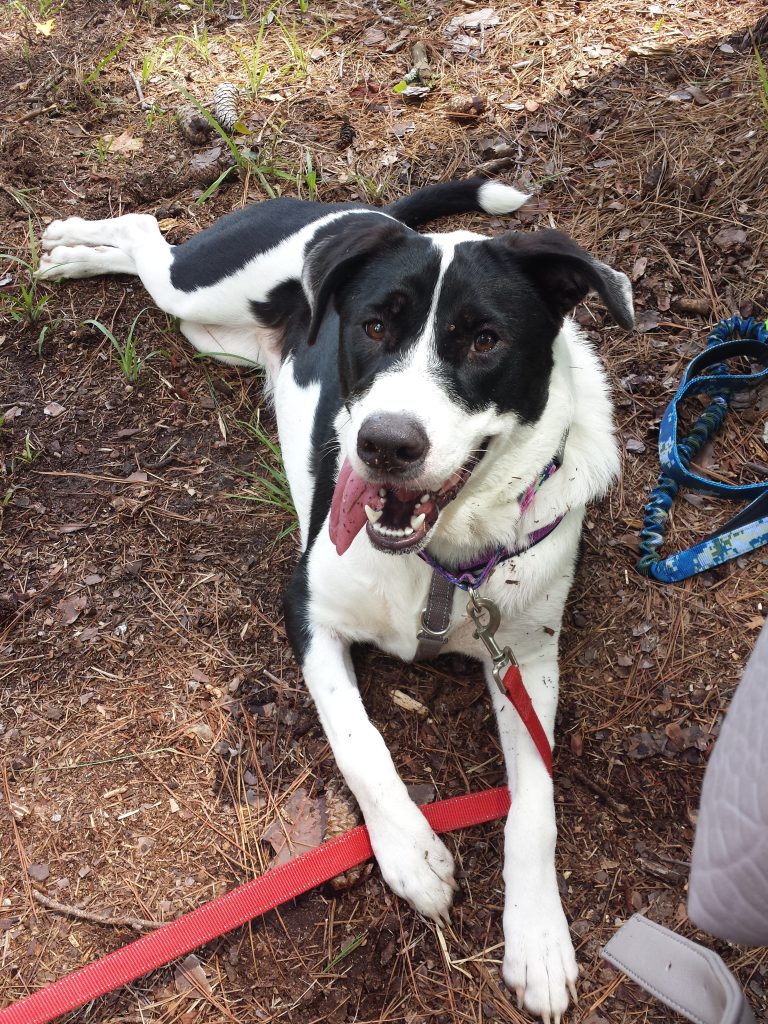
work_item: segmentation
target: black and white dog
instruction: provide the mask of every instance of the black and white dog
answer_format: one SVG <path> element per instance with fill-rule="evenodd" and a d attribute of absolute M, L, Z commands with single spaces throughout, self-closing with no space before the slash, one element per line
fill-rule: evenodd
<path fill-rule="evenodd" d="M 558 639 L 564 605 L 571 584 L 586 503 L 605 492 L 617 473 L 618 458 L 604 373 L 595 354 L 566 314 L 594 288 L 621 326 L 633 324 L 630 282 L 556 231 L 512 232 L 491 238 L 465 231 L 420 235 L 413 228 L 442 215 L 471 211 L 501 214 L 516 210 L 527 198 L 507 185 L 475 179 L 428 187 L 385 208 L 276 199 L 232 213 L 178 247 L 168 245 L 151 215 L 128 215 L 96 222 L 75 218 L 50 223 L 42 239 L 41 278 L 78 278 L 111 273 L 137 274 L 158 306 L 181 320 L 181 330 L 197 349 L 230 362 L 263 365 L 274 401 L 283 456 L 301 528 L 303 554 L 285 595 L 288 633 L 337 762 L 363 813 L 382 875 L 395 892 L 430 919 L 446 918 L 455 887 L 453 858 L 409 797 L 382 738 L 366 714 L 351 666 L 350 644 L 368 643 L 412 661 L 433 570 L 418 553 L 450 569 L 511 553 L 479 591 L 501 609 L 500 646 L 510 645 L 551 745 L 558 692 Z M 505 831 L 504 979 L 530 1011 L 558 1021 L 575 989 L 577 964 L 558 892 L 554 860 L 556 830 L 551 779 L 519 717 L 491 679 L 490 660 L 465 612 L 466 594 L 455 590 L 443 647 L 484 661 L 513 797 Z"/>

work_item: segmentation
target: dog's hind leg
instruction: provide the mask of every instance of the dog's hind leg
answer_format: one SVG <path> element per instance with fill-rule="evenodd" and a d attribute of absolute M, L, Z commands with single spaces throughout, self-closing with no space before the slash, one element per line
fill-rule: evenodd
<path fill-rule="evenodd" d="M 90 221 L 76 217 L 50 222 L 42 237 L 41 244 L 44 251 L 37 274 L 41 278 L 79 277 L 110 273 L 131 273 L 139 276 L 145 288 L 158 306 L 171 315 L 185 317 L 189 298 L 171 285 L 170 274 L 172 248 L 161 233 L 156 218 L 143 214 L 129 214 L 115 218 Z"/>
<path fill-rule="evenodd" d="M 111 246 L 101 245 L 93 246 L 81 244 L 74 245 L 58 245 L 42 255 L 37 275 L 41 278 L 57 278 L 76 279 L 102 275 L 122 273 L 135 275 L 137 271 L 135 262 L 129 255 L 120 249 Z"/>

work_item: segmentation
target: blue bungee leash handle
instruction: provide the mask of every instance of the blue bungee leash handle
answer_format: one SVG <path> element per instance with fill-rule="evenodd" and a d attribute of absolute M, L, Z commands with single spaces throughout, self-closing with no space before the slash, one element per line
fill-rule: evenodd
<path fill-rule="evenodd" d="M 689 468 L 694 457 L 724 421 L 730 398 L 736 392 L 757 387 L 768 381 L 768 324 L 749 318 L 732 317 L 719 323 L 708 336 L 706 349 L 689 363 L 678 390 L 664 413 L 659 429 L 659 454 L 661 474 L 645 508 L 645 517 L 640 536 L 640 558 L 637 563 L 638 572 L 664 582 L 676 582 L 745 554 L 768 542 L 768 482 L 739 485 L 731 485 L 713 480 Z M 681 486 L 731 500 L 749 500 L 750 504 L 702 542 L 688 549 L 663 557 L 661 551 L 672 503 Z M 710 403 L 687 436 L 678 442 L 678 404 L 696 394 L 710 395 Z M 726 361 L 741 356 L 765 367 L 760 372 L 730 373 Z"/>

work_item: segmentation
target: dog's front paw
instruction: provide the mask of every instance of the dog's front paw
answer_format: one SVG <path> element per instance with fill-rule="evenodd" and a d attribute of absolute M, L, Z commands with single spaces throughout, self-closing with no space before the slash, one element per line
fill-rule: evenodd
<path fill-rule="evenodd" d="M 568 927 L 557 893 L 551 898 L 532 900 L 529 895 L 508 890 L 504 915 L 505 952 L 502 971 L 505 982 L 517 995 L 519 1005 L 525 1007 L 530 1013 L 541 1016 L 545 1024 L 558 1023 L 569 1004 L 569 991 L 575 1003 L 578 969 Z"/>
<path fill-rule="evenodd" d="M 400 814 L 386 822 L 368 823 L 372 846 L 383 877 L 393 891 L 408 902 L 419 914 L 436 921 L 448 921 L 448 913 L 456 887 L 453 857 L 415 805 L 406 805 Z"/>

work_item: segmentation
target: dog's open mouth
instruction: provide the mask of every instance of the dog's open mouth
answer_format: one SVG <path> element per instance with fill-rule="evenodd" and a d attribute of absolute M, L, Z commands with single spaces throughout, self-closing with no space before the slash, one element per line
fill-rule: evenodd
<path fill-rule="evenodd" d="M 348 461 L 344 462 L 334 491 L 330 520 L 330 535 L 339 555 L 344 554 L 364 525 L 371 543 L 378 549 L 394 553 L 418 549 L 436 522 L 441 510 L 455 498 L 465 485 L 487 448 L 487 441 L 471 457 L 464 466 L 451 476 L 436 491 L 412 490 L 387 483 L 376 484 L 364 480 L 355 473 Z"/>

